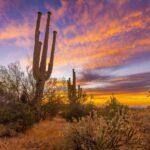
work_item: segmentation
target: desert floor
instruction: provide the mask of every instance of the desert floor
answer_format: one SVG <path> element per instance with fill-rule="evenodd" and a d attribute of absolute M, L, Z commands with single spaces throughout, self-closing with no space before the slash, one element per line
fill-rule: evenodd
<path fill-rule="evenodd" d="M 59 117 L 57 117 L 51 120 L 46 120 L 42 121 L 37 124 L 35 124 L 32 128 L 28 130 L 23 134 L 18 135 L 17 137 L 9 138 L 1 138 L 0 141 L 0 150 L 54 150 L 61 149 L 61 144 L 63 144 L 63 132 L 67 127 L 70 124 L 63 119 Z M 150 136 L 149 138 L 150 132 L 150 109 L 147 109 L 143 110 L 133 110 L 129 113 L 133 113 L 136 126 L 139 128 L 140 128 L 140 132 L 141 132 L 144 138 L 143 139 L 143 143 L 146 145 L 145 150 L 149 150 L 150 148 Z"/>

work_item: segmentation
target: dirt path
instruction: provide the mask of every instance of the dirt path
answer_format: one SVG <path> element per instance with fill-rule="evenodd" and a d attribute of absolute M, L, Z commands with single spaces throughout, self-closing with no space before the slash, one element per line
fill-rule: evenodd
<path fill-rule="evenodd" d="M 20 135 L 17 137 L 10 138 L 0 139 L 0 150 L 50 150 L 57 149 L 57 146 L 61 144 L 56 144 L 63 140 L 63 130 L 67 125 L 66 121 L 60 118 L 56 118 L 51 121 L 49 120 L 41 121 L 40 123 L 36 124 L 24 134 Z"/>

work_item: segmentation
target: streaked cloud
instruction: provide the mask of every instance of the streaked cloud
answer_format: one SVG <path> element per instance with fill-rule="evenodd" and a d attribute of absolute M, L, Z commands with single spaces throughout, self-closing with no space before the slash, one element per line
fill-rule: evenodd
<path fill-rule="evenodd" d="M 103 85 L 99 87 L 91 88 L 89 88 L 87 89 L 99 92 L 97 91 L 104 93 L 125 93 L 123 92 L 130 93 L 143 92 L 148 91 L 148 90 L 150 87 L 150 82 L 149 75 L 150 77 L 150 72 L 145 72 L 147 73 L 142 73 L 130 75 L 124 76 L 111 76 L 113 75 L 107 76 L 102 76 L 97 74 L 87 73 L 83 73 L 82 75 L 82 79 L 81 77 L 80 82 L 84 85 L 85 82 L 85 89 L 88 84 L 100 83 L 103 83 Z"/>
<path fill-rule="evenodd" d="M 2 22 L 0 26 L 0 51 L 5 54 L 1 57 L 1 63 L 14 61 L 14 58 L 18 58 L 22 63 L 23 65 L 28 64 L 32 64 L 32 61 L 28 61 L 28 58 L 32 58 L 34 39 L 34 31 L 37 11 L 42 11 L 43 15 L 41 25 L 41 41 L 43 38 L 46 19 L 46 11 L 52 11 L 51 26 L 50 31 L 56 29 L 58 33 L 54 66 L 53 76 L 62 77 L 62 76 L 69 77 L 71 74 L 71 69 L 75 68 L 78 72 L 81 84 L 89 89 L 91 86 L 90 92 L 103 92 L 107 91 L 111 92 L 112 91 L 120 93 L 141 92 L 148 89 L 149 80 L 148 78 L 150 69 L 148 69 L 150 57 L 150 18 L 150 4 L 149 0 L 100 0 L 73 0 L 43 1 L 41 0 L 37 1 L 13 0 L 11 2 L 8 0 L 4 1 L 0 1 L 0 21 Z M 141 68 L 137 70 L 136 64 Z M 51 42 L 52 36 L 50 36 L 50 44 Z"/>

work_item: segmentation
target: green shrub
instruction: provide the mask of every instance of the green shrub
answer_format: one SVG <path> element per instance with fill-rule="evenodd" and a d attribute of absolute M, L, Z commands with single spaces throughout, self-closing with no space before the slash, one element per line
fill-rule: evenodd
<path fill-rule="evenodd" d="M 62 117 L 64 117 L 67 121 L 71 121 L 71 123 L 74 119 L 75 120 L 79 121 L 82 117 L 92 114 L 95 109 L 96 111 L 96 106 L 92 103 L 83 104 L 77 103 L 74 103 L 66 105 L 65 109 L 64 107 L 64 112 L 62 113 Z"/>
<path fill-rule="evenodd" d="M 56 99 L 50 99 L 52 100 L 49 99 L 48 103 L 43 104 L 41 108 L 42 110 L 42 118 L 45 119 L 47 118 L 45 117 L 53 117 L 57 115 L 61 109 L 61 108 L 63 104 L 62 102 Z"/>
<path fill-rule="evenodd" d="M 0 124 L 4 126 L 5 126 L 5 133 L 4 130 L 1 130 L 0 133 L 1 131 L 0 135 L 2 134 L 4 136 L 11 136 L 13 131 L 13 133 L 22 132 L 24 131 L 32 125 L 36 120 L 35 121 L 36 115 L 35 117 L 35 112 L 28 104 L 18 103 L 20 102 L 16 103 L 2 107 L 1 109 L 0 107 Z"/>
<path fill-rule="evenodd" d="M 84 105 L 84 114 L 87 115 L 92 115 L 95 110 L 97 109 L 96 105 L 92 102 L 90 102 Z"/>
<path fill-rule="evenodd" d="M 79 121 L 79 119 L 85 115 L 84 108 L 84 106 L 80 104 L 76 103 L 77 104 L 73 103 L 75 104 L 69 104 L 65 106 L 67 107 L 65 107 L 63 112 L 62 115 L 67 121 L 71 121 L 71 123 L 74 119 L 78 121 Z"/>

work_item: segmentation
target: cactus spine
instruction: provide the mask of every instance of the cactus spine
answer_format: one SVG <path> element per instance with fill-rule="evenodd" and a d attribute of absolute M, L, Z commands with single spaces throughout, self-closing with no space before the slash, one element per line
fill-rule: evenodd
<path fill-rule="evenodd" d="M 47 20 L 45 34 L 43 46 L 43 50 L 42 47 L 42 43 L 39 39 L 40 35 L 40 25 L 42 14 L 41 12 L 38 12 L 37 23 L 36 21 L 35 38 L 34 52 L 33 57 L 33 74 L 34 78 L 36 81 L 36 90 L 35 94 L 34 103 L 39 103 L 42 98 L 44 89 L 45 82 L 50 78 L 52 71 L 53 67 L 54 55 L 56 39 L 56 36 L 57 32 L 55 31 L 53 31 L 53 39 L 52 43 L 50 59 L 48 67 L 48 70 L 46 70 L 46 64 L 47 56 L 48 46 L 49 32 L 50 20 L 51 12 L 48 12 L 47 15 Z"/>
<path fill-rule="evenodd" d="M 72 70 L 73 74 L 72 79 L 73 77 L 72 81 L 73 80 L 71 84 L 71 78 L 69 78 L 67 82 L 68 92 L 68 98 L 71 104 L 72 103 L 78 103 L 80 99 L 85 97 L 85 93 L 83 93 L 83 91 L 81 87 L 80 86 L 79 84 L 77 89 L 76 86 L 76 73 L 74 69 Z"/>

